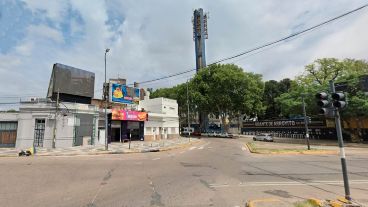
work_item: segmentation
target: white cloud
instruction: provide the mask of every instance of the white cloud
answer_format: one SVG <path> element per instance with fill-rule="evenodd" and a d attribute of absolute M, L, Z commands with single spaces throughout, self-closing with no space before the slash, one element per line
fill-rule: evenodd
<path fill-rule="evenodd" d="M 64 17 L 63 15 L 65 11 L 68 7 L 68 0 L 64 1 L 58 0 L 23 0 L 21 1 L 25 2 L 28 7 L 29 8 L 34 12 L 41 10 L 46 12 L 46 17 L 51 19 L 51 20 L 56 22 L 60 22 L 62 21 Z"/>
<path fill-rule="evenodd" d="M 8 54 L 0 54 L 0 82 L 8 87 L 0 87 L 0 94 L 7 94 L 11 91 L 18 95 L 34 93 L 45 96 L 53 62 L 57 62 L 92 71 L 96 74 L 96 90 L 102 86 L 104 71 L 104 51 L 107 47 L 111 49 L 107 57 L 108 78 L 118 76 L 127 78 L 129 83 L 147 80 L 195 68 L 191 21 L 193 9 L 202 7 L 211 14 L 208 22 L 209 38 L 206 42 L 206 51 L 208 63 L 237 53 L 290 34 L 357 7 L 365 1 L 349 1 L 339 0 L 335 2 L 333 8 L 329 2 L 321 0 L 307 1 L 263 1 L 259 2 L 234 0 L 230 1 L 210 0 L 197 1 L 193 0 L 185 1 L 160 0 L 154 1 L 145 0 L 141 1 L 128 0 L 122 1 L 50 1 L 26 1 L 26 5 L 34 11 L 45 10 L 45 18 L 50 19 L 55 27 L 42 23 L 28 25 L 26 36 Z M 366 23 L 368 19 L 365 10 L 298 38 L 250 57 L 233 60 L 246 70 L 263 74 L 265 79 L 281 79 L 287 77 L 291 78 L 301 72 L 305 65 L 320 57 L 338 57 L 365 58 L 368 51 Z M 63 34 L 61 23 L 68 20 L 68 9 L 78 12 L 83 21 L 83 25 L 71 18 L 70 33 L 72 37 L 81 31 L 84 35 L 70 43 Z M 189 76 L 185 75 L 142 86 L 152 87 L 169 86 L 179 82 L 184 82 Z M 114 26 L 107 25 L 109 18 L 114 18 L 111 13 L 120 14 L 123 22 L 118 26 L 119 21 L 113 19 Z M 22 82 L 21 86 L 13 82 Z"/>

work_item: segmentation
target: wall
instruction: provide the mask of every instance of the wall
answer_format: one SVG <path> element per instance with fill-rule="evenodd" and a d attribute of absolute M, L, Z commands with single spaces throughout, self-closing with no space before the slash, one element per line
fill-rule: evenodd
<path fill-rule="evenodd" d="M 45 125 L 43 147 L 48 148 L 52 148 L 53 135 L 53 131 L 55 123 L 55 109 L 53 103 L 25 103 L 21 105 L 18 117 L 18 127 L 16 148 L 23 149 L 28 148 L 33 146 L 35 135 L 35 127 L 36 119 L 45 119 Z M 90 118 L 95 116 L 96 120 L 93 126 L 88 126 L 88 134 L 97 142 L 98 130 L 97 132 L 98 124 L 98 108 L 90 105 L 84 104 L 65 103 L 60 106 L 60 112 L 57 117 L 56 128 L 56 142 L 55 144 L 56 148 L 61 148 L 72 147 L 75 143 L 75 134 L 79 134 L 75 131 L 84 126 L 77 127 L 80 123 L 77 118 L 80 113 L 86 115 Z M 86 134 L 84 129 L 82 136 Z"/>
<path fill-rule="evenodd" d="M 17 131 L 18 119 L 18 113 L 1 113 L 0 111 L 0 147 L 15 147 Z"/>

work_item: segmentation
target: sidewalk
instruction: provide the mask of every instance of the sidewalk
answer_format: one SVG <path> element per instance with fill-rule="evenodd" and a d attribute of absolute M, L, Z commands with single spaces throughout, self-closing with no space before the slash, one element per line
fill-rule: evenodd
<path fill-rule="evenodd" d="M 105 146 L 100 144 L 96 145 L 80 146 L 65 148 L 48 149 L 44 148 L 36 148 L 35 156 L 61 156 L 84 155 L 114 154 L 142 153 L 147 152 L 152 152 L 165 151 L 173 149 L 180 148 L 192 145 L 198 143 L 200 140 L 196 138 L 191 138 L 189 143 L 189 138 L 178 138 L 176 139 L 163 140 L 155 141 L 132 141 L 129 148 L 129 143 L 110 143 L 108 147 L 108 151 L 105 151 Z M 0 148 L 0 157 L 16 157 L 20 151 L 20 149 L 10 148 Z M 27 150 L 26 148 L 22 150 Z"/>

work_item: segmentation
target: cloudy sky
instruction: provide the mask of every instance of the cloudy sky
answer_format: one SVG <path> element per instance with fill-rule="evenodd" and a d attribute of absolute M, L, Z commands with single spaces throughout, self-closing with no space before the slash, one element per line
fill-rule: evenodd
<path fill-rule="evenodd" d="M 362 0 L 337 0 L 333 1 L 317 0 L 302 1 L 288 0 L 279 1 L 267 0 L 260 1 L 240 0 L 116 0 L 107 1 L 97 0 L 59 0 L 55 1 L 43 0 L 0 0 L 0 102 L 14 101 L 20 97 L 45 96 L 53 64 L 57 62 L 94 72 L 96 76 L 95 96 L 100 97 L 104 71 L 104 49 L 110 48 L 107 59 L 108 77 L 114 78 L 119 77 L 128 79 L 128 83 L 143 81 L 194 68 L 195 64 L 191 21 L 193 10 L 200 7 L 210 14 L 208 22 L 209 38 L 206 42 L 207 63 L 210 63 L 222 58 L 230 56 L 299 31 L 368 3 Z M 291 78 L 303 71 L 304 66 L 317 58 L 326 57 L 368 59 L 368 7 L 342 19 L 292 40 L 253 55 L 241 57 L 227 62 L 238 64 L 246 70 L 262 74 L 265 80 L 274 79 Z M 141 86 L 155 88 L 169 86 L 185 81 L 191 74 L 185 75 Z"/>

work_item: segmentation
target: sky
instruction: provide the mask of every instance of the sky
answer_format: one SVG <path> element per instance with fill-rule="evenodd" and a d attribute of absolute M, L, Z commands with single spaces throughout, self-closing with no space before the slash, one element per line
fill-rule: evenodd
<path fill-rule="evenodd" d="M 56 1 L 42 0 L 0 0 L 0 102 L 11 102 L 32 97 L 45 97 L 53 64 L 59 63 L 94 72 L 96 76 L 95 87 L 95 97 L 100 98 L 104 74 L 104 53 L 106 48 L 110 48 L 107 58 L 107 78 L 126 78 L 128 83 L 144 81 L 195 68 L 194 46 L 191 21 L 194 9 L 202 8 L 209 13 L 208 28 L 208 38 L 206 42 L 207 64 L 289 35 L 368 3 L 361 0 L 337 0 L 333 1 L 317 0 L 302 1 L 288 0 L 279 1 L 267 0 L 260 1 L 240 0 L 188 0 L 184 1 L 172 0 L 60 0 Z M 262 74 L 264 80 L 290 78 L 300 75 L 304 71 L 304 66 L 319 58 L 325 57 L 367 59 L 368 49 L 368 8 L 360 11 L 301 36 L 255 54 L 241 57 L 227 62 L 239 65 L 246 71 Z M 183 75 L 140 86 L 154 88 L 169 87 L 186 81 L 193 73 Z"/>

